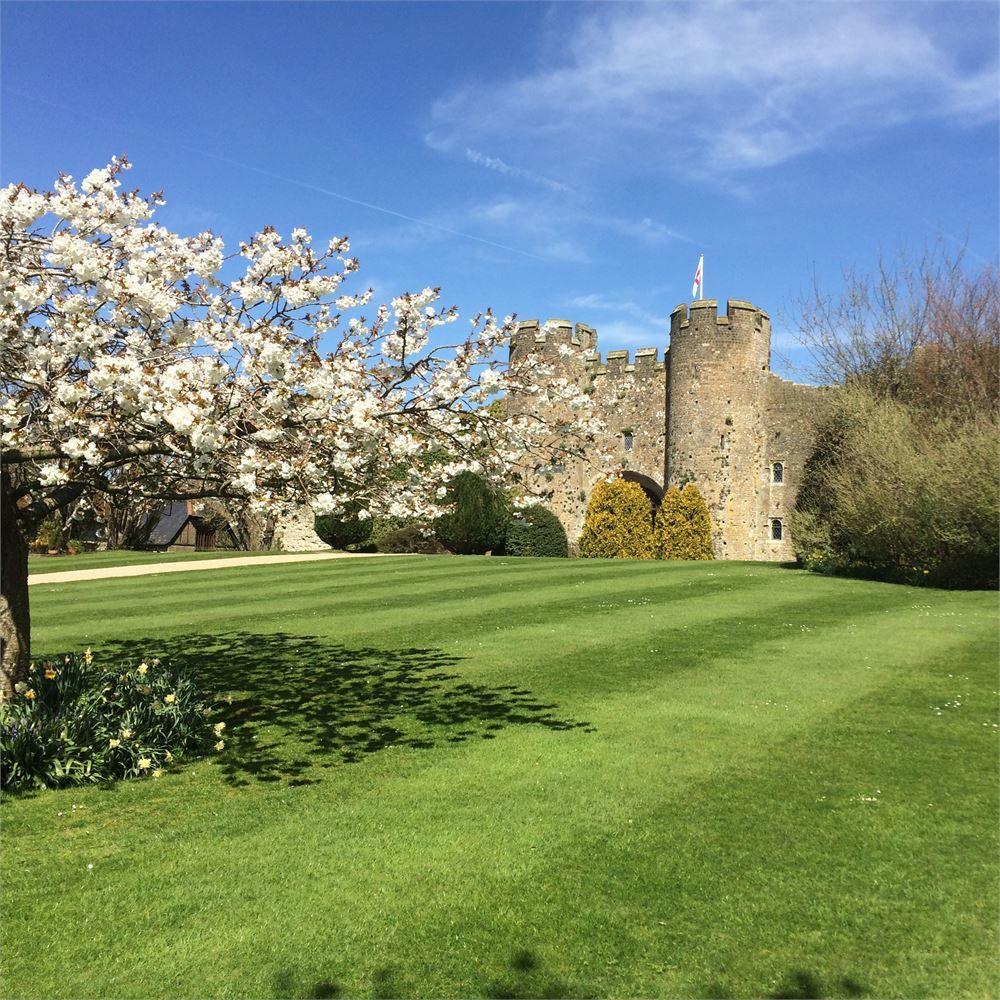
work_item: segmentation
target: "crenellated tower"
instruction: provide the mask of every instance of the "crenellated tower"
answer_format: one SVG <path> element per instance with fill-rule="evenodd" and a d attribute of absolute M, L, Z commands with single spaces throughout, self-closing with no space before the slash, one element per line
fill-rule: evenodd
<path fill-rule="evenodd" d="M 767 314 L 747 301 L 730 300 L 725 314 L 720 316 L 715 299 L 676 306 L 670 320 L 668 407 L 667 479 L 670 486 L 692 481 L 700 488 L 713 516 L 716 558 L 745 559 L 754 558 L 754 539 L 758 529 L 757 496 L 764 474 L 764 443 L 763 406 L 770 365 L 770 321 Z"/>
<path fill-rule="evenodd" d="M 770 320 L 766 312 L 743 300 L 729 300 L 722 316 L 714 299 L 679 305 L 670 316 L 670 346 L 662 358 L 655 347 L 609 352 L 601 359 L 594 327 L 558 320 L 522 322 L 511 338 L 511 360 L 534 354 L 556 375 L 573 381 L 590 394 L 605 431 L 594 449 L 610 457 L 612 465 L 573 459 L 563 467 L 538 469 L 540 492 L 562 520 L 572 541 L 579 537 L 587 502 L 596 482 L 612 468 L 641 485 L 655 510 L 665 487 L 693 481 L 705 497 L 712 515 L 716 558 L 782 560 L 794 558 L 787 519 L 810 451 L 814 430 L 828 397 L 826 389 L 787 382 L 770 371 Z M 511 411 L 537 404 L 537 397 L 510 398 Z"/>

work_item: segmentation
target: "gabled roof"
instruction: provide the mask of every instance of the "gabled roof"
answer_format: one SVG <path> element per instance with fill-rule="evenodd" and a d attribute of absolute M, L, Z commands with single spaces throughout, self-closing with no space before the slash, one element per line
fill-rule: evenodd
<path fill-rule="evenodd" d="M 155 545 L 169 545 L 177 536 L 191 515 L 187 501 L 174 501 L 167 504 L 161 511 L 148 539 L 148 544 Z"/>

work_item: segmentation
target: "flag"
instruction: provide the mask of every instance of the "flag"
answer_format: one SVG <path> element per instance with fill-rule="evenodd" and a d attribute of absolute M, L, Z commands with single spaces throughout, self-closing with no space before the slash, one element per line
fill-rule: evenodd
<path fill-rule="evenodd" d="M 701 254 L 694 277 L 692 292 L 692 298 L 703 299 L 703 256 Z"/>

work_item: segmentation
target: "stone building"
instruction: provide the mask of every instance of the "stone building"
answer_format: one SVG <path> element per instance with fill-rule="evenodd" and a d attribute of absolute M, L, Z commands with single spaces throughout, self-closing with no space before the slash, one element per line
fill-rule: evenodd
<path fill-rule="evenodd" d="M 511 359 L 533 352 L 560 375 L 574 380 L 589 392 L 606 427 L 605 445 L 615 456 L 622 475 L 639 483 L 656 509 L 666 486 L 694 481 L 704 496 L 712 516 L 715 555 L 721 559 L 788 560 L 794 556 L 787 521 L 828 389 L 785 381 L 770 370 L 770 321 L 767 314 L 747 301 L 729 300 L 725 315 L 719 315 L 715 299 L 679 305 L 670 316 L 670 342 L 662 359 L 655 348 L 608 352 L 602 361 L 594 328 L 561 320 L 522 322 L 511 341 Z M 579 537 L 590 492 L 608 469 L 580 459 L 544 472 L 534 484 L 563 522 L 571 539 Z"/>

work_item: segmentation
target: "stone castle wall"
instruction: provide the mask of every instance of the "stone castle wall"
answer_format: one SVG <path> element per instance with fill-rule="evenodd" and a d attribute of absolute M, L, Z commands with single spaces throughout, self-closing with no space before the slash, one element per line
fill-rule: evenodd
<path fill-rule="evenodd" d="M 530 351 L 589 392 L 606 427 L 603 440 L 594 443 L 611 453 L 614 468 L 640 483 L 655 503 L 666 486 L 695 481 L 712 513 L 716 558 L 782 560 L 794 558 L 786 514 L 791 509 L 827 390 L 788 382 L 770 372 L 770 321 L 767 314 L 746 301 L 730 300 L 722 316 L 714 299 L 678 306 L 670 316 L 670 345 L 662 360 L 655 348 L 609 352 L 602 361 L 594 328 L 561 320 L 522 323 L 511 341 L 512 359 Z M 562 520 L 572 542 L 580 536 L 588 498 L 595 484 L 610 471 L 596 462 L 581 460 L 545 473 L 532 485 Z M 781 463 L 781 482 L 775 482 L 774 463 Z M 774 540 L 775 521 L 781 521 L 781 539 Z"/>

